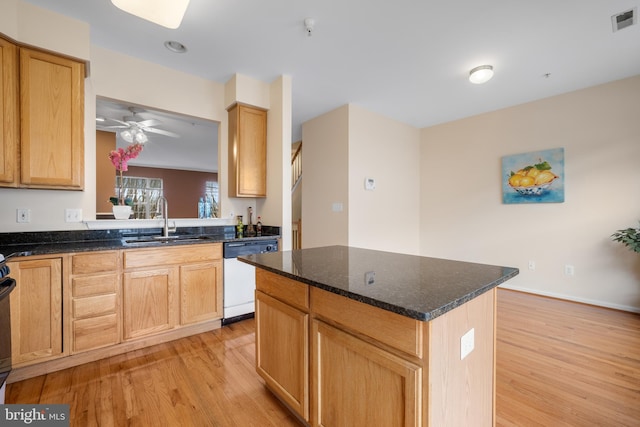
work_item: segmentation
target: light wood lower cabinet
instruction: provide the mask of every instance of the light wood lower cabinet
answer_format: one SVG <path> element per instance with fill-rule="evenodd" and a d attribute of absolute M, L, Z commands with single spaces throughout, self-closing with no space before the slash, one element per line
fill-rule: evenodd
<path fill-rule="evenodd" d="M 309 422 L 309 291 L 306 285 L 265 271 L 261 269 L 256 269 L 256 368 L 271 390 L 300 417 Z"/>
<path fill-rule="evenodd" d="M 124 252 L 123 297 L 123 340 L 131 340 L 170 330 L 180 326 L 222 317 L 222 250 L 219 244 L 129 250 Z"/>
<path fill-rule="evenodd" d="M 176 324 L 176 311 L 174 307 L 175 289 L 177 282 L 177 272 L 175 268 L 169 267 L 167 268 L 159 268 L 125 273 L 123 283 L 124 331 L 124 339 L 128 340 L 172 329 Z"/>
<path fill-rule="evenodd" d="M 13 369 L 9 381 L 13 382 L 156 344 L 220 328 L 223 310 L 222 265 L 222 245 L 218 243 L 62 254 L 55 257 L 35 256 L 8 263 L 18 285 L 11 295 L 12 349 Z"/>
<path fill-rule="evenodd" d="M 485 293 L 429 322 L 423 322 L 378 308 L 256 268 L 256 368 L 270 390 L 312 426 L 483 426 L 495 426 L 495 356 L 495 290 Z M 460 338 L 471 329 L 475 330 L 475 349 L 463 359 L 460 354 Z M 309 413 L 305 410 L 308 397 Z"/>
<path fill-rule="evenodd" d="M 223 289 L 222 260 L 217 260 L 209 262 L 185 265 L 180 267 L 180 325 L 186 325 L 222 317 L 223 297 Z"/>
<path fill-rule="evenodd" d="M 12 361 L 14 365 L 27 365 L 58 357 L 63 354 L 63 311 L 62 258 L 48 258 L 8 263 L 12 275 L 18 284 L 10 296 L 11 313 Z"/>
<path fill-rule="evenodd" d="M 121 341 L 120 280 L 120 257 L 118 251 L 71 254 L 71 292 L 72 296 L 71 313 L 71 326 L 72 330 L 71 347 L 72 354 L 117 344 Z"/>
<path fill-rule="evenodd" d="M 256 364 L 257 370 L 272 390 L 293 410 L 305 420 L 309 421 L 309 413 L 308 334 L 309 314 L 304 312 L 256 290 L 256 316 L 258 328 L 256 335 Z M 261 333 L 260 328 L 270 331 L 276 330 L 282 332 L 277 334 L 268 334 L 269 339 L 264 339 L 265 335 Z"/>
<path fill-rule="evenodd" d="M 314 385 L 312 396 L 313 407 L 312 412 L 313 425 L 324 426 L 371 426 L 400 427 L 420 425 L 420 411 L 422 370 L 420 366 L 318 320 L 312 320 L 312 361 Z"/>

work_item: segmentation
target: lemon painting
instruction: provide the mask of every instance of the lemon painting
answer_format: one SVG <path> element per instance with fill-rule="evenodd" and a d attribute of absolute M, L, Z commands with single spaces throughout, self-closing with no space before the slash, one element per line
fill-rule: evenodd
<path fill-rule="evenodd" d="M 533 152 L 506 156 L 502 158 L 502 178 L 503 203 L 507 204 L 522 203 L 564 203 L 564 148 L 557 148 Z"/>

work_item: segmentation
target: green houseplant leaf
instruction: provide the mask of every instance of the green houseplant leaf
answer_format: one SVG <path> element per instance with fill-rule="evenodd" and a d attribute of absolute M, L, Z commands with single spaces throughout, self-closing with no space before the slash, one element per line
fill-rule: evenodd
<path fill-rule="evenodd" d="M 619 242 L 623 244 L 631 250 L 637 253 L 640 253 L 640 227 L 636 228 L 629 228 L 618 230 L 610 236 L 614 241 Z"/>

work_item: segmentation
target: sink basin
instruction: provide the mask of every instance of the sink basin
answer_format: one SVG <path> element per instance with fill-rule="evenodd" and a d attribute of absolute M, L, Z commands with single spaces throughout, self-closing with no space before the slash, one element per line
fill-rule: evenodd
<path fill-rule="evenodd" d="M 143 243 L 163 243 L 179 241 L 192 241 L 205 240 L 209 238 L 207 236 L 187 235 L 175 235 L 167 237 L 161 236 L 144 236 L 125 238 L 124 242 L 128 244 Z"/>

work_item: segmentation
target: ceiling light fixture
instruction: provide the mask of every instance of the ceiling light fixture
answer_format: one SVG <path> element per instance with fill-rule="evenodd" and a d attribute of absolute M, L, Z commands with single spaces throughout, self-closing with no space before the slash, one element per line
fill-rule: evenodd
<path fill-rule="evenodd" d="M 469 74 L 469 82 L 476 84 L 482 84 L 488 82 L 492 78 L 494 73 L 492 65 L 482 65 L 472 69 Z"/>
<path fill-rule="evenodd" d="M 165 27 L 172 29 L 176 29 L 180 26 L 190 0 L 110 0 L 114 5 L 120 9 L 133 15 Z"/>
<path fill-rule="evenodd" d="M 179 42 L 175 41 L 167 41 L 163 44 L 167 49 L 175 53 L 185 53 L 187 50 L 186 46 Z"/>

